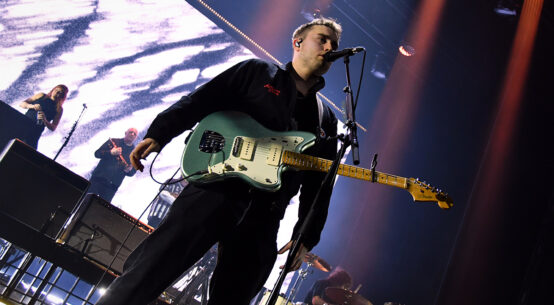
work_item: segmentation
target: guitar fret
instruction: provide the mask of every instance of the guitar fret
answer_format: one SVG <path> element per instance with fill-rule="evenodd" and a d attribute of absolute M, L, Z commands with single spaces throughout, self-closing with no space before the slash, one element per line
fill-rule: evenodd
<path fill-rule="evenodd" d="M 365 168 L 363 172 L 364 178 L 364 179 L 369 181 L 371 178 L 371 171 L 366 169 Z"/>

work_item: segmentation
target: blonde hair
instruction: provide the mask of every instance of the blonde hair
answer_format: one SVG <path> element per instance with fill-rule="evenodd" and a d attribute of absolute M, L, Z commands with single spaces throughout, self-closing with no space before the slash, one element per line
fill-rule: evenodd
<path fill-rule="evenodd" d="M 301 25 L 293 32 L 292 39 L 293 40 L 303 36 L 305 32 L 306 32 L 312 27 L 316 25 L 323 25 L 328 27 L 334 31 L 337 36 L 337 40 L 339 41 L 342 33 L 342 27 L 336 20 L 329 18 L 321 17 L 313 20 L 307 23 Z"/>

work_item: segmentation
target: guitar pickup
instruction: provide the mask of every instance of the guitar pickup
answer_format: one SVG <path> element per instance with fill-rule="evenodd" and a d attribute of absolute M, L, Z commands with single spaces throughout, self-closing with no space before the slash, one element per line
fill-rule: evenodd
<path fill-rule="evenodd" d="M 234 141 L 232 152 L 232 155 L 235 157 L 239 157 L 242 146 L 242 145 L 244 141 L 242 138 L 243 137 L 236 137 Z"/>
<path fill-rule="evenodd" d="M 279 165 L 280 159 L 282 152 L 283 148 L 281 145 L 275 144 L 271 144 L 269 148 L 269 152 L 267 156 L 267 160 L 266 160 L 268 165 L 277 166 Z"/>
<path fill-rule="evenodd" d="M 232 155 L 241 159 L 250 161 L 253 159 L 254 153 L 256 146 L 256 142 L 255 138 L 241 137 L 236 137 L 234 141 L 232 151 Z"/>

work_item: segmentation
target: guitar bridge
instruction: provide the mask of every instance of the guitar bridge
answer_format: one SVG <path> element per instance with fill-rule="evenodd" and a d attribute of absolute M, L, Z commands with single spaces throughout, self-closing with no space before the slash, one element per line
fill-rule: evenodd
<path fill-rule="evenodd" d="M 203 134 L 199 144 L 199 151 L 207 153 L 216 153 L 222 151 L 225 145 L 225 138 L 220 134 L 214 131 L 206 130 Z"/>

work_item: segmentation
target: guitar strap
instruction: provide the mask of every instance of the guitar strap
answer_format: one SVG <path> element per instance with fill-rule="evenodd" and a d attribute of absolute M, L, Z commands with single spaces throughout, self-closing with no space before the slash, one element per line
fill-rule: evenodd
<path fill-rule="evenodd" d="M 326 134 L 324 129 L 322 128 L 323 120 L 325 109 L 324 105 L 320 98 L 316 94 L 316 98 L 318 109 L 318 124 L 316 137 L 316 143 L 318 143 L 322 140 L 326 140 Z"/>
<path fill-rule="evenodd" d="M 316 99 L 318 107 L 318 117 L 319 127 L 321 128 L 322 123 L 323 121 L 323 117 L 325 109 L 324 105 L 321 99 L 316 94 Z"/>

